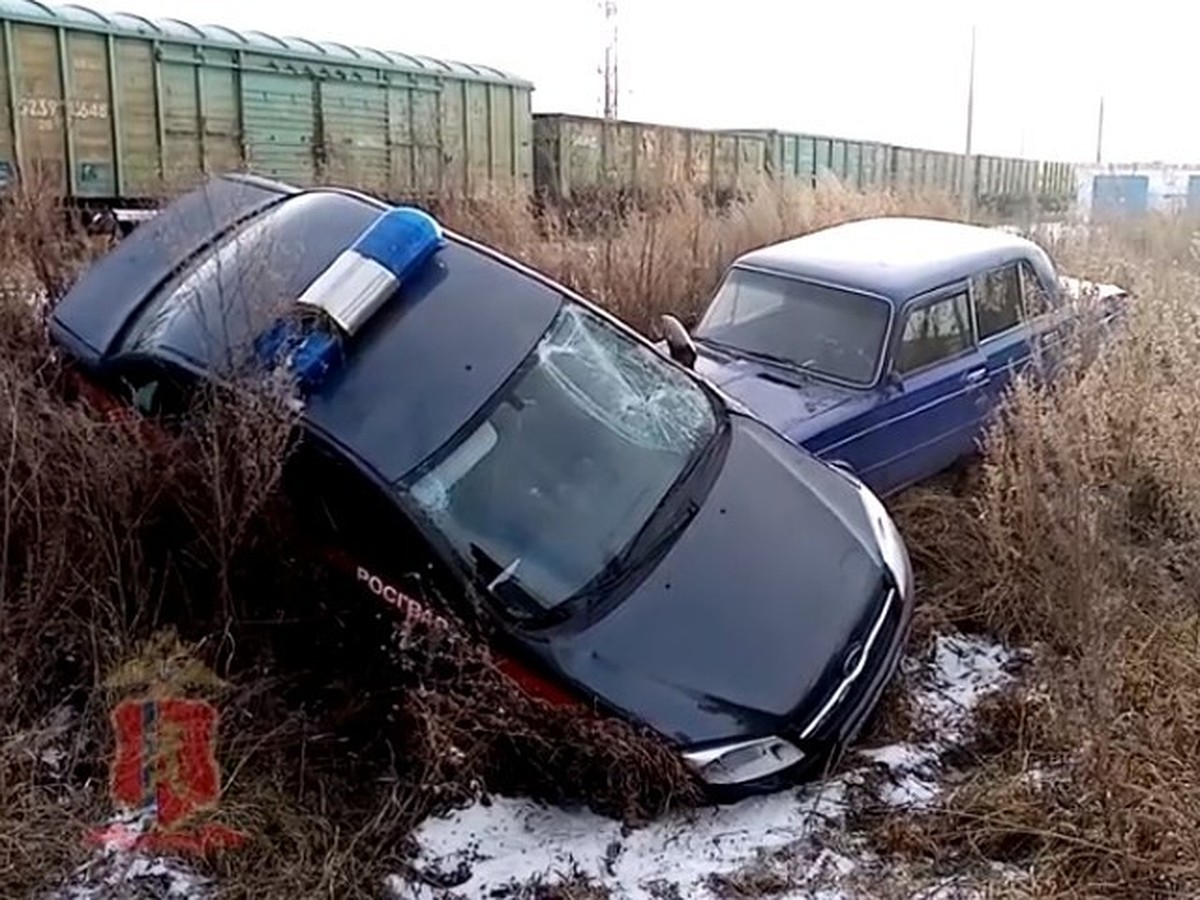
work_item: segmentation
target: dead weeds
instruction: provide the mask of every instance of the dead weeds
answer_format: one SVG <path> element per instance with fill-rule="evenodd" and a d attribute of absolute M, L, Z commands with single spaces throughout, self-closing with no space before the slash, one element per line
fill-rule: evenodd
<path fill-rule="evenodd" d="M 133 420 L 89 413 L 46 340 L 41 315 L 104 243 L 62 226 L 62 209 L 29 185 L 2 201 L 0 243 L 10 277 L 0 296 L 0 456 L 3 460 L 0 590 L 0 748 L 0 896 L 21 895 L 52 884 L 88 856 L 82 838 L 114 811 L 106 789 L 114 744 L 104 679 L 165 626 L 175 628 L 203 664 L 229 683 L 219 702 L 218 757 L 224 781 L 220 817 L 252 838 L 244 847 L 196 864 L 217 876 L 224 896 L 377 896 L 385 874 L 404 870 L 407 833 L 422 817 L 495 791 L 585 805 L 635 823 L 697 800 L 695 783 L 678 758 L 653 737 L 581 710 L 555 708 L 525 695 L 498 670 L 473 630 L 445 608 L 446 626 L 389 625 L 371 601 L 354 594 L 309 554 L 279 487 L 296 424 L 273 396 L 250 388 L 208 397 L 174 434 L 152 438 Z M 542 223 L 504 203 L 474 207 L 463 229 L 536 264 L 645 325 L 659 310 L 693 309 L 735 251 L 843 216 L 899 207 L 894 197 L 866 198 L 837 192 L 763 200 L 714 220 L 702 206 L 686 203 L 654 215 L 637 214 L 598 242 L 571 237 L 566 224 Z M 45 711 L 60 710 L 70 724 L 47 745 Z"/>
<path fill-rule="evenodd" d="M 1051 389 L 1020 383 L 987 441 L 977 489 L 961 496 L 916 491 L 896 504 L 916 560 L 924 575 L 924 598 L 943 618 L 1036 649 L 1038 663 L 1021 688 L 996 697 L 981 708 L 978 733 L 964 752 L 940 806 L 923 816 L 876 821 L 876 845 L 896 855 L 963 867 L 983 861 L 1019 865 L 1037 896 L 1173 897 L 1200 887 L 1200 665 L 1200 617 L 1195 604 L 1200 505 L 1196 392 L 1188 387 L 1200 374 L 1199 262 L 1180 249 L 1193 244 L 1183 222 L 1152 239 L 1142 227 L 1129 236 L 1113 230 L 1066 239 L 1054 250 L 1069 272 L 1126 283 L 1137 293 L 1128 327 L 1099 360 L 1073 369 Z"/>
<path fill-rule="evenodd" d="M 464 622 L 436 634 L 385 624 L 369 600 L 352 595 L 302 549 L 277 486 L 287 428 L 257 438 L 262 409 L 228 407 L 164 450 L 122 422 L 100 421 L 69 402 L 41 327 L 37 297 L 54 296 L 96 249 L 88 239 L 63 231 L 42 199 L 27 193 L 5 203 L 0 247 L 10 277 L 0 295 L 0 517 L 0 646 L 0 896 L 22 896 L 51 884 L 87 855 L 79 837 L 112 810 L 105 792 L 112 741 L 102 680 L 149 635 L 170 623 L 232 687 L 221 703 L 222 811 L 254 838 L 245 848 L 205 862 L 228 897 L 378 896 L 384 875 L 404 871 L 406 834 L 420 817 L 495 791 L 583 803 L 635 820 L 693 801 L 674 756 L 626 727 L 531 700 L 501 676 Z M 871 824 L 874 847 L 935 871 L 1018 863 L 1035 896 L 1154 896 L 1200 888 L 1200 613 L 1194 599 L 1200 584 L 1200 432 L 1199 265 L 1192 234 L 1177 223 L 1157 222 L 1135 233 L 1068 234 L 1050 248 L 1070 272 L 1131 284 L 1138 294 L 1128 335 L 1099 362 L 1051 391 L 1017 389 L 971 477 L 958 485 L 929 485 L 891 501 L 913 552 L 922 598 L 915 648 L 943 626 L 988 632 L 1037 650 L 1037 667 L 1017 691 L 983 705 L 980 726 L 938 808 L 917 817 L 881 816 Z M 731 257 L 751 246 L 841 220 L 884 212 L 952 213 L 938 200 L 859 195 L 826 186 L 813 194 L 759 197 L 718 216 L 689 201 L 652 213 L 631 211 L 621 225 L 591 237 L 503 202 L 442 211 L 451 224 L 561 278 L 655 336 L 658 314 L 672 312 L 691 322 Z M 569 875 L 558 884 L 520 888 L 530 897 L 599 897 Z M 873 734 L 903 734 L 912 717 L 894 700 L 877 720 Z"/>

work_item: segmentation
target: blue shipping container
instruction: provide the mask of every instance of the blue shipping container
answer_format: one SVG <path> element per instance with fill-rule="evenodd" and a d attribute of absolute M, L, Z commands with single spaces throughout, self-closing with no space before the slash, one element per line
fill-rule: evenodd
<path fill-rule="evenodd" d="M 1097 175 L 1093 178 L 1092 201 L 1092 213 L 1099 215 L 1121 215 L 1144 214 L 1149 208 L 1149 177 L 1144 175 Z"/>

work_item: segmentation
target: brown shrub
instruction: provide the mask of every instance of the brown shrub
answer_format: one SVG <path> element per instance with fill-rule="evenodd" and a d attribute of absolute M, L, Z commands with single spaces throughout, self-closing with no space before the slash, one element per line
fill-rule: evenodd
<path fill-rule="evenodd" d="M 581 237 L 551 210 L 545 221 L 537 221 L 529 209 L 507 197 L 456 206 L 449 203 L 438 211 L 450 227 L 490 244 L 555 277 L 569 287 L 602 304 L 644 332 L 656 337 L 658 316 L 671 312 L 692 325 L 731 259 L 749 249 L 839 222 L 883 214 L 913 214 L 952 217 L 957 209 L 951 198 L 885 192 L 861 194 L 829 181 L 810 191 L 780 191 L 765 187 L 755 192 L 752 199 L 716 217 L 697 197 L 679 196 L 652 213 L 630 212 L 619 228 L 594 237 Z"/>
<path fill-rule="evenodd" d="M 915 508 L 922 529 L 910 531 L 915 557 L 937 573 L 925 598 L 951 616 L 1041 651 L 1034 697 L 1011 701 L 1002 713 L 984 717 L 983 762 L 952 789 L 942 809 L 916 824 L 926 853 L 963 859 L 1014 861 L 1030 867 L 1039 892 L 1094 896 L 1148 896 L 1193 892 L 1200 883 L 1200 683 L 1200 615 L 1195 600 L 1200 582 L 1200 485 L 1197 381 L 1200 377 L 1200 263 L 1179 249 L 1191 245 L 1191 232 L 1159 222 L 1128 231 L 1095 229 L 1060 238 L 1054 251 L 1069 272 L 1122 281 L 1137 292 L 1127 330 L 1102 357 L 1046 389 L 1020 382 L 1009 398 L 1005 414 L 989 436 L 977 492 Z"/>
<path fill-rule="evenodd" d="M 101 421 L 69 402 L 30 297 L 58 295 L 98 244 L 59 226 L 59 210 L 32 188 L 3 202 L 0 248 L 11 282 L 0 296 L 0 456 L 4 461 L 0 505 L 3 563 L 0 574 L 0 836 L 0 896 L 20 895 L 82 857 L 78 836 L 110 807 L 101 793 L 112 741 L 100 681 L 165 623 L 175 625 L 201 658 L 233 686 L 221 703 L 227 723 L 219 752 L 227 773 L 223 805 L 237 825 L 256 836 L 250 848 L 215 861 L 228 890 L 243 896 L 374 895 L 380 875 L 402 865 L 404 835 L 421 816 L 489 790 L 517 791 L 552 800 L 581 802 L 634 820 L 695 799 L 678 758 L 631 728 L 532 701 L 496 672 L 488 655 L 457 622 L 434 634 L 402 628 L 390 643 L 379 610 L 352 596 L 306 553 L 277 488 L 290 425 L 274 398 L 250 391 L 219 397 L 171 442 L 151 445 L 128 423 Z M 826 185 L 812 194 L 766 195 L 715 219 L 701 204 L 684 201 L 654 214 L 638 214 L 597 240 L 576 237 L 564 222 L 536 223 L 526 211 L 500 202 L 444 211 L 449 222 L 555 275 L 644 328 L 665 310 L 691 320 L 733 255 L 752 246 L 836 221 L 881 212 L 950 212 L 948 202 L 888 195 L 862 196 Z M 47 715 L 68 712 L 70 758 L 62 770 L 48 775 L 32 750 L 48 729 Z"/>

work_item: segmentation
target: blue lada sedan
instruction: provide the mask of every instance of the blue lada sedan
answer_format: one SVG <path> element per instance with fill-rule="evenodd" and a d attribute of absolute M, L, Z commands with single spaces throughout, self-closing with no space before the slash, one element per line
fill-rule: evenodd
<path fill-rule="evenodd" d="M 883 498 L 945 470 L 977 453 L 978 442 L 1014 375 L 1039 361 L 1038 373 L 1050 373 L 1070 335 L 1097 327 L 1102 335 L 1120 316 L 1127 298 L 1121 288 L 1060 277 L 1047 253 L 1033 241 L 1011 232 L 950 221 L 886 216 L 845 223 L 748 252 L 733 262 L 690 336 L 677 320 L 666 320 L 669 352 L 803 448 L 850 469 Z"/>

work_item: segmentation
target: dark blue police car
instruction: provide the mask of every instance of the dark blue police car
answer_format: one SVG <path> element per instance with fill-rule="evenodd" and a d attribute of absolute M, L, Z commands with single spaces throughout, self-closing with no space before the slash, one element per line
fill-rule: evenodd
<path fill-rule="evenodd" d="M 471 603 L 496 626 L 496 650 L 526 687 L 648 725 L 675 746 L 707 784 L 748 791 L 801 777 L 853 739 L 893 673 L 908 633 L 914 599 L 909 561 L 902 539 L 879 501 L 859 480 L 797 448 L 760 420 L 730 407 L 717 391 L 615 318 L 535 271 L 442 226 L 422 212 L 333 187 L 302 190 L 251 176 L 219 177 L 174 201 L 86 271 L 53 311 L 52 335 L 85 379 L 153 414 L 180 408 L 191 387 L 248 372 L 290 372 L 305 429 L 287 482 L 329 544 L 350 558 L 355 579 L 405 612 L 423 585 Z"/>

